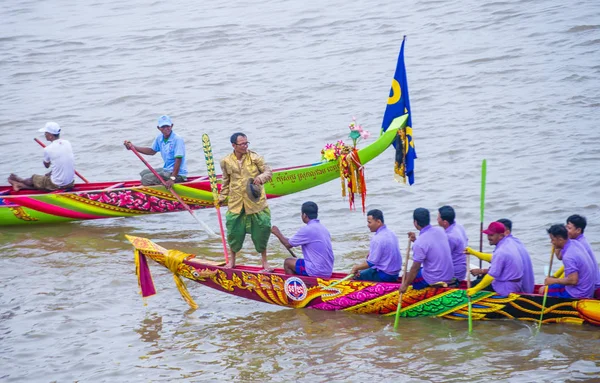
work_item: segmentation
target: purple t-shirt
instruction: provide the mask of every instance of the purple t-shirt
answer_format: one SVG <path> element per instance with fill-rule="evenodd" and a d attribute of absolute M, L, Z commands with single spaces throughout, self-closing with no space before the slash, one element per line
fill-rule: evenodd
<path fill-rule="evenodd" d="M 523 265 L 519 251 L 515 241 L 507 237 L 503 237 L 497 244 L 493 254 L 490 267 L 487 274 L 494 278 L 492 285 L 494 291 L 503 296 L 507 296 L 512 292 L 522 292 Z"/>
<path fill-rule="evenodd" d="M 575 298 L 589 298 L 593 297 L 596 278 L 597 274 L 594 273 L 592 262 L 585 248 L 576 240 L 568 240 L 562 250 L 562 260 L 565 268 L 564 271 L 566 277 L 574 272 L 578 272 L 578 281 L 577 285 L 566 285 L 565 288 L 570 295 Z"/>
<path fill-rule="evenodd" d="M 576 241 L 580 243 L 584 248 L 592 261 L 595 268 L 596 273 L 595 274 L 597 275 L 595 287 L 600 289 L 600 270 L 595 256 L 587 240 L 583 234 L 580 234 L 576 239 Z"/>
<path fill-rule="evenodd" d="M 528 252 L 520 240 L 511 234 L 507 237 L 514 241 L 518 249 L 521 258 L 523 269 L 523 274 L 521 283 L 522 287 L 522 292 L 529 293 L 533 293 L 534 291 L 535 280 L 532 262 L 530 256 Z"/>
<path fill-rule="evenodd" d="M 331 242 L 331 237 L 329 231 L 322 225 L 318 219 L 312 219 L 295 234 L 289 241 L 290 245 L 294 247 L 301 246 L 304 258 L 306 271 L 309 276 L 320 277 L 327 278 L 331 276 L 333 270 L 334 258 Z"/>
<path fill-rule="evenodd" d="M 460 280 L 465 279 L 466 273 L 466 254 L 463 252 L 468 245 L 468 239 L 463 226 L 455 222 L 446 229 L 445 231 L 447 235 L 452 257 L 454 277 Z"/>
<path fill-rule="evenodd" d="M 402 259 L 397 238 L 395 234 L 384 225 L 377 230 L 370 243 L 370 251 L 366 261 L 370 267 L 389 275 L 398 276 L 402 266 Z"/>
<path fill-rule="evenodd" d="M 421 263 L 422 267 L 422 275 L 425 281 L 430 285 L 438 282 L 451 282 L 454 274 L 450 248 L 446 234 L 443 228 L 429 225 L 421 229 L 419 236 L 413 244 L 414 261 Z"/>

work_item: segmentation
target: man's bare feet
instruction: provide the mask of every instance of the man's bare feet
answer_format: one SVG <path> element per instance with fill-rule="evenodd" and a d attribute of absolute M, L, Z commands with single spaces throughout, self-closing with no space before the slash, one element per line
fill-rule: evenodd
<path fill-rule="evenodd" d="M 14 180 L 9 178 L 8 180 L 9 184 L 13 187 L 13 190 L 17 192 L 21 190 L 22 186 L 22 184 Z"/>

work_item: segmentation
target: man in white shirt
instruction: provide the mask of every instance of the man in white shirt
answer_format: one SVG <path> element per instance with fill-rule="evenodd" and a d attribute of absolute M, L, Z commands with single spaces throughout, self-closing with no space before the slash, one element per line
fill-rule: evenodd
<path fill-rule="evenodd" d="M 31 178 L 23 179 L 13 174 L 9 176 L 8 181 L 12 186 L 14 191 L 18 191 L 22 189 L 35 189 L 49 191 L 54 191 L 60 189 L 69 189 L 73 187 L 75 171 L 74 168 L 74 158 L 70 142 L 60 138 L 61 127 L 54 122 L 47 122 L 44 128 L 39 129 L 39 132 L 45 133 L 45 139 L 51 143 L 44 148 L 44 166 L 52 170 L 45 175 L 39 175 L 35 174 Z"/>

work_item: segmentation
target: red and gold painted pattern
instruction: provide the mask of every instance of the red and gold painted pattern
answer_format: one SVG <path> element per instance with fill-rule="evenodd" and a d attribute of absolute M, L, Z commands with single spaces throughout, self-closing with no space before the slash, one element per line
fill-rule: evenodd
<path fill-rule="evenodd" d="M 347 280 L 332 287 L 328 286 L 345 276 L 336 274 L 334 278 L 326 279 L 285 275 L 280 269 L 272 273 L 264 273 L 257 267 L 243 266 L 233 269 L 225 268 L 214 262 L 197 260 L 194 255 L 188 254 L 177 267 L 177 273 L 184 277 L 220 291 L 245 298 L 276 305 L 294 308 L 309 308 L 330 311 L 340 310 L 364 314 L 394 315 L 398 304 L 398 283 L 381 283 Z M 411 318 L 431 316 L 455 320 L 466 320 L 468 302 L 464 288 L 431 287 L 421 290 L 409 289 L 403 296 L 401 316 Z M 505 297 L 499 296 L 492 292 L 480 291 L 472 297 L 472 314 L 474 320 L 514 319 L 533 322 L 539 320 L 542 308 L 542 296 L 513 294 Z M 568 299 L 548 297 L 544 313 L 544 323 L 564 323 L 600 325 L 600 300 L 592 299 Z M 174 250 L 169 251 L 144 238 L 127 236 L 134 246 L 144 255 L 164 265 L 166 255 Z M 293 295 L 285 288 L 292 279 L 294 284 L 293 293 L 300 293 L 301 300 L 297 295 Z"/>

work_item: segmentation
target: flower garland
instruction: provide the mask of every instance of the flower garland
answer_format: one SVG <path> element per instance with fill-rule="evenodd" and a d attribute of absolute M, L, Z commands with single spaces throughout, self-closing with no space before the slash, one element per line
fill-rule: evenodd
<path fill-rule="evenodd" d="M 321 153 L 323 161 L 332 161 L 337 160 L 339 163 L 342 197 L 349 197 L 350 210 L 355 209 L 355 194 L 360 192 L 362 203 L 362 207 L 363 213 L 365 213 L 366 187 L 364 168 L 360 161 L 358 153 L 357 144 L 361 139 L 366 140 L 371 134 L 362 128 L 356 121 L 354 116 L 349 126 L 350 131 L 349 138 L 352 139 L 353 145 L 349 146 L 340 140 L 335 144 L 328 144 L 322 149 Z"/>

